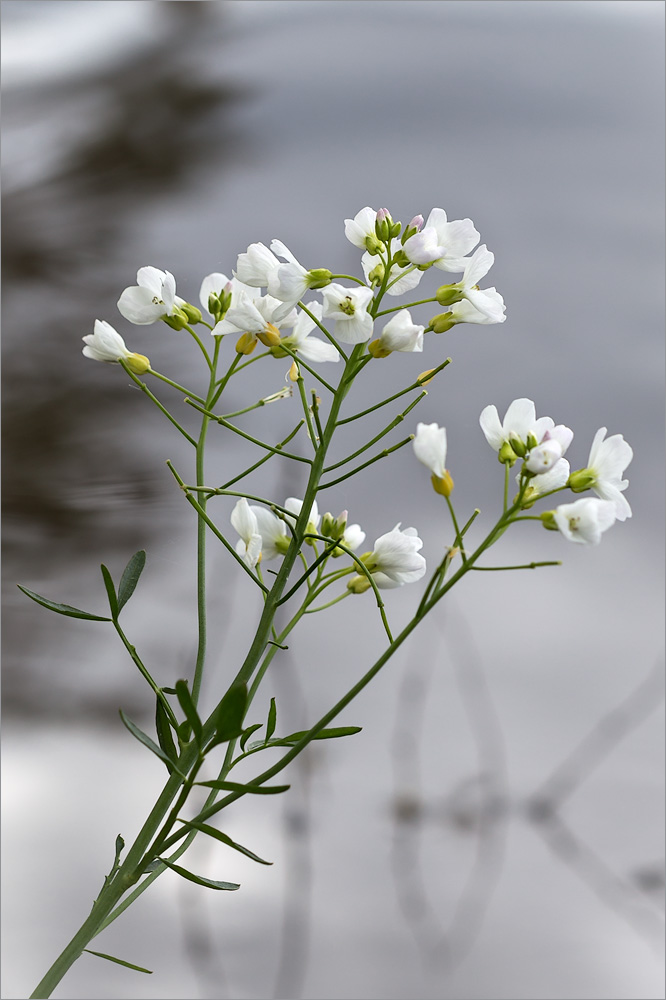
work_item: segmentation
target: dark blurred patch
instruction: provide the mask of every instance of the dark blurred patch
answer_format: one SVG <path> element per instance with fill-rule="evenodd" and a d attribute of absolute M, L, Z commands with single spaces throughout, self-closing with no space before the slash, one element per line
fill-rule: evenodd
<path fill-rule="evenodd" d="M 219 79 L 220 56 L 224 49 L 224 22 L 217 4 L 176 2 L 155 5 L 155 37 L 142 53 L 120 57 L 114 69 L 54 84 L 11 89 L 5 96 L 6 139 L 14 162 L 3 202 L 4 332 L 3 454 L 5 586 L 42 574 L 74 553 L 84 556 L 113 527 L 113 545 L 131 550 L 148 542 L 156 519 L 141 514 L 141 505 L 155 496 L 156 471 L 138 448 L 127 448 L 128 433 L 146 407 L 140 392 L 121 391 L 100 365 L 91 365 L 88 379 L 81 379 L 79 337 L 90 330 L 103 302 L 114 301 L 127 282 L 128 244 L 145 214 L 164 211 L 212 170 L 221 181 L 232 162 L 250 155 L 229 114 L 249 93 Z M 11 704 L 14 678 L 19 703 L 21 664 L 5 678 L 5 703 Z M 30 637 L 21 637 L 19 660 L 30 657 Z M 17 638 L 10 624 L 3 639 L 9 648 Z"/>

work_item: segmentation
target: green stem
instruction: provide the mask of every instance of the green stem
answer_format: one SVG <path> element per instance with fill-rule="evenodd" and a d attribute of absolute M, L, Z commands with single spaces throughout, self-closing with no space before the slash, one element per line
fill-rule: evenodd
<path fill-rule="evenodd" d="M 417 379 L 414 383 L 385 399 L 379 403 L 372 406 L 349 417 L 343 418 L 338 422 L 339 426 L 354 421 L 367 415 L 375 411 L 411 391 L 415 389 L 423 388 L 424 383 L 431 380 L 441 371 L 451 363 L 451 358 L 447 358 L 444 362 L 421 379 Z"/>
<path fill-rule="evenodd" d="M 150 390 L 129 368 L 122 357 L 119 362 L 123 368 L 133 381 L 140 389 L 158 408 L 185 438 L 194 446 L 196 446 L 196 441 L 179 423 L 163 405 L 155 395 Z"/>
<path fill-rule="evenodd" d="M 344 475 L 334 480 L 321 484 L 319 488 L 322 490 L 333 486 L 355 475 L 362 470 L 380 460 L 386 457 L 395 451 L 407 444 L 413 439 L 413 435 L 411 435 L 391 447 L 384 450 Z"/>

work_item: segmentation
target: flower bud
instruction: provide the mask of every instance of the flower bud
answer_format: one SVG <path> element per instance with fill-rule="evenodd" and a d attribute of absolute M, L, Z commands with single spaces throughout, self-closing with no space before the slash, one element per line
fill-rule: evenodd
<path fill-rule="evenodd" d="M 384 358 L 389 356 L 392 352 L 383 345 L 379 337 L 368 344 L 368 351 L 374 358 Z"/>
<path fill-rule="evenodd" d="M 251 354 L 254 350 L 257 342 L 255 336 L 247 332 L 242 334 L 235 346 L 236 353 L 247 355 Z"/>
<path fill-rule="evenodd" d="M 368 253 L 372 256 L 378 255 L 384 248 L 382 241 L 381 243 L 373 233 L 365 237 L 365 246 Z"/>
<path fill-rule="evenodd" d="M 583 492 L 589 489 L 595 484 L 597 477 L 593 469 L 584 468 L 584 469 L 577 470 L 570 474 L 569 478 L 566 485 L 575 493 Z"/>
<path fill-rule="evenodd" d="M 448 470 L 445 470 L 442 477 L 431 475 L 431 481 L 435 492 L 445 497 L 449 497 L 453 491 L 454 483 L 452 478 Z"/>
<path fill-rule="evenodd" d="M 182 309 L 179 308 L 174 310 L 173 314 L 169 316 L 166 315 L 162 317 L 163 321 L 174 330 L 179 331 L 183 329 L 189 322 L 188 318 Z"/>
<path fill-rule="evenodd" d="M 191 324 L 197 324 L 201 322 L 202 318 L 202 312 L 195 306 L 187 302 L 180 308 Z"/>
<path fill-rule="evenodd" d="M 504 442 L 498 452 L 498 459 L 500 463 L 504 464 L 508 463 L 511 467 L 516 462 L 517 456 L 514 451 L 509 442 Z"/>
<path fill-rule="evenodd" d="M 287 376 L 291 382 L 297 382 L 300 376 L 300 370 L 297 361 L 293 360 Z"/>
<path fill-rule="evenodd" d="M 526 443 L 516 435 L 510 434 L 510 445 L 515 455 L 521 458 L 524 458 L 528 450 Z"/>
<path fill-rule="evenodd" d="M 404 245 L 407 240 L 421 230 L 424 223 L 424 219 L 422 215 L 416 215 L 411 221 L 406 228 L 401 238 L 401 244 Z"/>
<path fill-rule="evenodd" d="M 462 301 L 463 295 L 460 289 L 457 285 L 442 285 L 437 290 L 435 294 L 437 302 L 441 305 L 450 305 Z"/>
<path fill-rule="evenodd" d="M 377 213 L 375 225 L 375 233 L 378 239 L 384 244 L 388 243 L 391 237 L 391 228 L 393 221 L 387 209 L 381 208 Z"/>
<path fill-rule="evenodd" d="M 381 286 L 385 273 L 385 269 L 384 264 L 380 262 L 368 273 L 368 283 L 373 287 Z"/>
<path fill-rule="evenodd" d="M 407 256 L 402 250 L 398 250 L 393 256 L 393 263 L 401 268 L 411 266 L 411 262 Z"/>
<path fill-rule="evenodd" d="M 331 283 L 332 277 L 332 273 L 330 270 L 323 268 L 316 268 L 318 269 L 313 269 L 308 272 L 308 287 L 312 289 L 317 289 L 322 288 Z"/>
<path fill-rule="evenodd" d="M 291 541 L 291 536 L 282 535 L 274 539 L 274 543 L 275 547 L 280 554 L 284 555 L 290 547 Z"/>
<path fill-rule="evenodd" d="M 322 517 L 321 528 L 321 533 L 327 537 L 334 537 L 333 533 L 336 521 L 334 517 L 330 512 L 326 512 Z"/>
<path fill-rule="evenodd" d="M 449 331 L 455 324 L 455 320 L 451 316 L 451 312 L 444 312 L 433 317 L 432 317 L 425 332 L 432 331 L 439 334 Z"/>
<path fill-rule="evenodd" d="M 355 594 L 361 594 L 370 589 L 371 585 L 366 576 L 356 575 L 349 580 L 346 588 Z"/>
<path fill-rule="evenodd" d="M 555 518 L 555 511 L 545 511 L 539 515 L 543 525 L 548 530 L 559 531 Z"/>
<path fill-rule="evenodd" d="M 142 355 L 134 353 L 132 353 L 124 358 L 127 367 L 135 374 L 140 375 L 145 373 L 150 370 L 150 362 L 148 358 Z"/>

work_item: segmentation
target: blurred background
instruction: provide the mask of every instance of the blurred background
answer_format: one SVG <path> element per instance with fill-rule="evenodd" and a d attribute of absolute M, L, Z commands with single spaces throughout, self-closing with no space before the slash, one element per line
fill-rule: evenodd
<path fill-rule="evenodd" d="M 527 525 L 504 538 L 489 560 L 496 564 L 562 558 L 563 566 L 534 573 L 467 577 L 339 721 L 364 727 L 355 738 L 313 748 L 289 771 L 290 794 L 239 804 L 224 831 L 275 864 L 261 868 L 235 852 L 197 842 L 187 856 L 192 870 L 243 884 L 229 897 L 165 876 L 99 939 L 99 949 L 155 970 L 150 978 L 84 955 L 53 995 L 65 998 L 492 998 L 650 998 L 663 996 L 663 573 L 663 4 L 656 2 L 479 2 L 475 0 L 142 2 L 5 2 L 3 16 L 4 502 L 4 997 L 26 996 L 84 918 L 111 862 L 116 834 L 132 839 L 163 782 L 162 767 L 120 725 L 118 708 L 150 728 L 153 700 L 105 625 L 57 618 L 22 597 L 17 582 L 54 599 L 105 613 L 100 561 L 117 577 L 135 549 L 147 548 L 147 569 L 126 615 L 126 630 L 162 684 L 190 674 L 195 650 L 194 518 L 164 465 L 168 457 L 191 480 L 191 455 L 119 368 L 93 364 L 80 355 L 81 337 L 105 318 L 159 370 L 196 389 L 206 374 L 187 340 L 165 326 L 132 327 L 116 313 L 117 296 L 147 263 L 175 273 L 179 294 L 196 303 L 203 275 L 231 269 L 249 243 L 281 238 L 306 266 L 360 274 L 359 252 L 344 239 L 342 222 L 368 204 L 404 221 L 440 205 L 452 219 L 471 217 L 497 259 L 489 278 L 508 303 L 504 326 L 462 326 L 427 342 L 423 355 L 395 355 L 372 364 L 350 405 L 360 409 L 450 356 L 454 359 L 412 417 L 446 425 L 458 517 L 482 507 L 477 536 L 495 520 L 502 474 L 477 425 L 481 408 L 523 396 L 577 433 L 567 458 L 583 467 L 597 427 L 623 434 L 635 449 L 628 494 L 634 515 L 591 550 Z M 366 594 L 309 621 L 273 664 L 265 699 L 277 695 L 280 732 L 313 721 L 361 675 L 382 647 L 381 625 Z M 406 449 L 326 497 L 333 514 L 346 507 L 373 540 L 400 521 L 418 527 L 431 563 L 451 537 L 425 471 Z M 210 546 L 212 658 L 204 699 L 211 707 L 244 653 L 259 609 L 255 594 L 225 554 Z M 271 363 L 232 390 L 227 411 L 282 387 L 286 365 Z M 251 484 L 278 501 L 303 492 L 300 471 L 271 462 Z M 279 440 L 297 421 L 295 399 L 249 415 L 244 426 Z M 242 468 L 244 450 L 211 429 L 210 481 Z M 394 631 L 407 621 L 423 591 L 419 585 L 386 595 Z M 178 394 L 165 388 L 160 398 L 191 422 Z M 218 499 L 214 516 L 225 526 L 232 505 Z"/>

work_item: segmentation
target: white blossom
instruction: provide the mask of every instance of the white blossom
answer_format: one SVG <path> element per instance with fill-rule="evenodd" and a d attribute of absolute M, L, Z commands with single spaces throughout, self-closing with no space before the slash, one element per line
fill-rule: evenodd
<path fill-rule="evenodd" d="M 455 286 L 471 304 L 477 310 L 487 316 L 491 323 L 499 323 L 504 321 L 505 306 L 501 295 L 493 288 L 481 290 L 477 287 L 478 283 L 488 272 L 494 262 L 494 254 L 488 250 L 486 246 L 482 244 L 465 263 L 463 277 Z"/>
<path fill-rule="evenodd" d="M 319 534 L 320 517 L 316 500 L 312 502 L 310 514 L 306 529 L 307 533 Z M 284 506 L 293 516 L 291 519 L 294 525 L 301 512 L 303 501 L 294 497 L 290 497 L 286 499 Z"/>
<path fill-rule="evenodd" d="M 294 324 L 292 332 L 288 337 L 282 338 L 281 343 L 310 362 L 337 362 L 341 356 L 334 345 L 310 334 L 317 327 L 315 322 L 305 311 L 299 311 L 298 316 Z M 322 305 L 316 302 L 306 304 L 309 310 L 320 321 L 322 317 Z"/>
<path fill-rule="evenodd" d="M 122 293 L 116 305 L 124 318 L 137 325 L 146 325 L 151 324 L 164 317 L 173 315 L 176 310 L 186 304 L 184 300 L 175 295 L 176 287 L 175 279 L 171 273 L 148 265 L 137 272 L 137 285 L 126 288 Z"/>
<path fill-rule="evenodd" d="M 540 497 L 552 491 L 562 489 L 567 483 L 570 472 L 569 462 L 563 458 L 559 458 L 548 471 L 534 476 L 530 480 L 524 495 L 524 502 L 532 504 Z M 516 482 L 520 485 L 521 477 L 520 471 L 516 476 Z"/>
<path fill-rule="evenodd" d="M 126 346 L 124 340 L 108 322 L 96 320 L 94 326 L 94 333 L 87 335 L 82 338 L 86 346 L 81 350 L 85 357 L 98 361 L 110 363 L 118 363 L 121 358 L 125 360 L 130 370 L 141 375 L 150 369 L 150 363 L 147 357 L 129 351 Z"/>
<path fill-rule="evenodd" d="M 236 545 L 236 552 L 251 570 L 256 566 L 261 557 L 262 549 L 262 537 L 259 531 L 257 519 L 253 509 L 249 505 L 246 498 L 240 498 L 236 504 L 232 512 L 230 520 L 232 525 L 240 537 Z"/>
<path fill-rule="evenodd" d="M 426 569 L 426 559 L 418 553 L 424 544 L 412 526 L 401 531 L 399 522 L 391 531 L 381 536 L 376 540 L 371 555 L 364 560 L 377 586 L 381 589 L 391 589 L 416 581 L 424 576 Z"/>
<path fill-rule="evenodd" d="M 377 216 L 377 212 L 368 206 L 366 206 L 352 219 L 345 219 L 345 235 L 350 242 L 360 249 L 366 249 L 368 237 L 372 240 L 376 239 L 375 232 L 375 225 Z"/>
<path fill-rule="evenodd" d="M 415 267 L 414 268 L 392 264 L 390 270 L 387 286 L 387 294 L 394 296 L 403 294 L 414 289 L 420 282 L 424 272 Z M 370 285 L 372 272 L 378 268 L 383 278 L 385 270 L 380 257 L 367 252 L 362 255 L 361 262 L 366 280 Z M 392 239 L 390 247 L 392 256 L 402 249 L 400 241 L 397 237 Z"/>
<path fill-rule="evenodd" d="M 293 326 L 296 319 L 296 312 L 290 303 L 285 303 L 269 295 L 251 297 L 252 293 L 240 290 L 236 302 L 227 312 L 223 320 L 216 325 L 213 332 L 217 335 L 225 335 L 229 333 L 245 333 L 256 339 L 268 336 L 278 342 L 278 333 L 281 328 Z"/>
<path fill-rule="evenodd" d="M 446 429 L 436 423 L 426 424 L 421 422 L 417 424 L 416 434 L 413 441 L 414 453 L 418 460 L 428 467 L 434 476 L 442 478 L 446 470 L 447 440 Z"/>
<path fill-rule="evenodd" d="M 502 323 L 506 321 L 504 300 L 500 294 L 493 288 L 484 289 L 484 295 L 495 303 L 491 315 L 478 309 L 469 301 L 465 299 L 455 304 L 445 312 L 448 316 L 451 326 L 458 324 L 465 323 L 480 325 L 488 325 Z"/>
<path fill-rule="evenodd" d="M 603 427 L 597 431 L 591 447 L 587 468 L 588 473 L 592 473 L 594 477 L 591 487 L 600 498 L 614 503 L 615 517 L 622 522 L 632 516 L 630 505 L 622 494 L 629 483 L 621 477 L 633 458 L 633 450 L 620 434 L 611 436 L 604 440 L 607 430 Z"/>
<path fill-rule="evenodd" d="M 257 528 L 262 540 L 262 561 L 269 561 L 285 553 L 289 547 L 291 538 L 284 520 L 278 517 L 266 508 L 258 506 L 251 506 L 250 510 L 256 518 Z"/>
<path fill-rule="evenodd" d="M 310 285 L 310 272 L 302 265 L 298 261 L 288 248 L 280 240 L 273 240 L 270 249 L 273 254 L 285 258 L 286 264 L 281 263 L 269 273 L 267 286 L 269 294 L 283 301 L 294 304 L 303 298 Z"/>
<path fill-rule="evenodd" d="M 522 442 L 523 450 L 527 449 L 528 440 L 531 436 L 537 444 L 541 443 L 546 432 L 554 428 L 554 421 L 549 417 L 536 418 L 535 403 L 527 398 L 521 398 L 513 401 L 508 407 L 503 422 L 500 422 L 496 405 L 489 405 L 485 407 L 480 416 L 480 424 L 487 441 L 495 451 L 499 452 L 505 443 Z"/>
<path fill-rule="evenodd" d="M 262 243 L 253 243 L 248 247 L 246 252 L 238 255 L 235 275 L 238 280 L 253 287 L 267 287 L 271 275 L 280 264 L 279 259 Z"/>
<path fill-rule="evenodd" d="M 366 287 L 352 288 L 347 288 L 333 282 L 322 290 L 324 301 L 323 316 L 334 318 L 336 323 L 335 330 L 335 336 L 344 343 L 355 344 L 365 342 L 371 337 L 373 328 L 373 320 L 367 309 L 373 298 L 372 290 Z"/>
<path fill-rule="evenodd" d="M 616 519 L 615 512 L 615 504 L 611 501 L 592 498 L 582 498 L 572 503 L 558 506 L 553 513 L 554 520 L 561 533 L 570 541 L 581 544 L 596 544 L 600 542 L 602 533 L 612 526 Z"/>
<path fill-rule="evenodd" d="M 382 353 L 401 352 L 422 352 L 423 344 L 424 326 L 415 324 L 408 309 L 403 309 L 394 315 L 384 327 L 378 339 L 373 342 L 377 346 L 377 350 Z"/>
<path fill-rule="evenodd" d="M 408 259 L 417 265 L 433 263 L 435 267 L 447 271 L 462 271 L 465 266 L 464 258 L 478 243 L 480 236 L 470 219 L 448 222 L 446 212 L 439 208 L 434 208 L 430 213 L 423 229 L 406 240 L 403 248 Z"/>
<path fill-rule="evenodd" d="M 352 551 L 356 551 L 365 540 L 366 534 L 358 523 L 354 523 L 346 526 L 341 539 L 342 544 Z"/>

